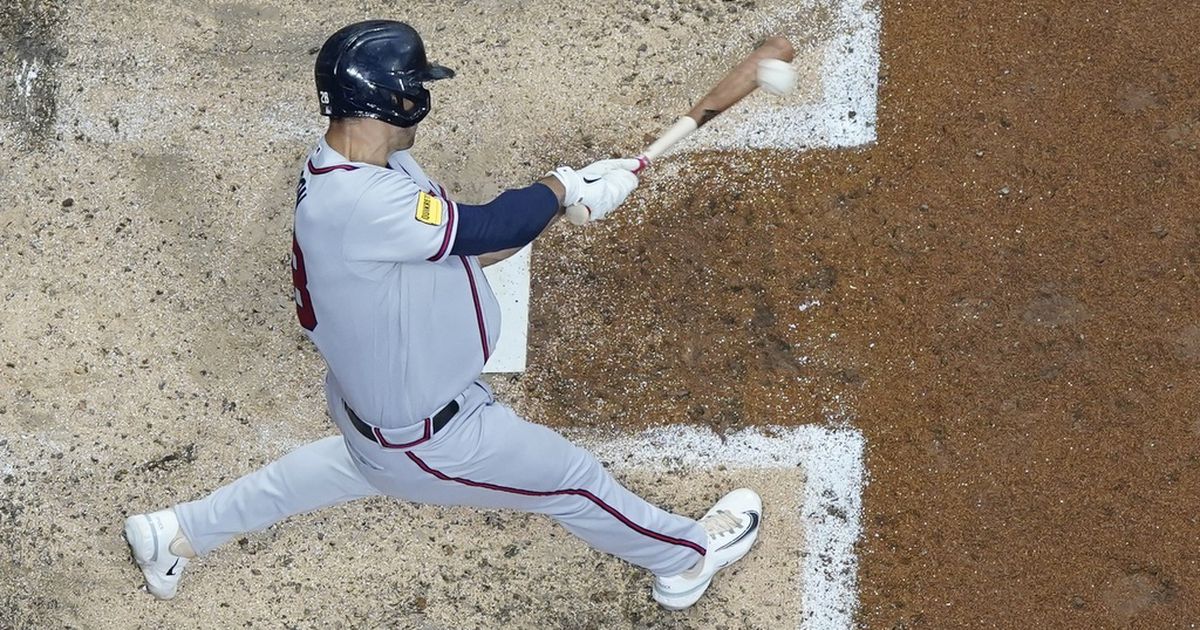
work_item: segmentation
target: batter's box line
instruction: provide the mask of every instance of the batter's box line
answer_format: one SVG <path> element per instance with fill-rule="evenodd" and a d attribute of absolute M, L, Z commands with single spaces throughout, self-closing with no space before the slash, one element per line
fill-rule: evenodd
<path fill-rule="evenodd" d="M 829 428 L 811 425 L 796 427 L 751 427 L 723 437 L 704 427 L 676 425 L 625 435 L 580 430 L 564 432 L 567 437 L 592 451 L 601 461 L 610 462 L 614 468 L 659 471 L 679 469 L 791 469 L 799 467 L 806 473 L 801 507 L 806 546 L 802 576 L 802 630 L 829 630 L 851 628 L 858 605 L 856 544 L 861 534 L 862 492 L 867 480 L 864 465 L 865 440 L 861 432 L 852 428 Z"/>

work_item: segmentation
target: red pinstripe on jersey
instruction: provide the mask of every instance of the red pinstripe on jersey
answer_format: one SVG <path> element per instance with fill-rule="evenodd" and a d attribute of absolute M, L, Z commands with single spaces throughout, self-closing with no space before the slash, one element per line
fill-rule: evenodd
<path fill-rule="evenodd" d="M 490 350 L 483 311 L 472 267 L 466 256 L 459 256 L 467 274 L 472 294 L 479 330 L 484 362 L 486 363 L 490 356 Z"/>
<path fill-rule="evenodd" d="M 358 169 L 359 167 L 347 164 L 337 164 L 326 167 L 315 167 L 310 159 L 307 164 L 307 167 L 310 173 L 318 175 L 321 174 L 326 174 L 338 170 L 352 171 Z"/>
<path fill-rule="evenodd" d="M 384 448 L 393 449 L 406 449 L 414 447 L 427 441 L 432 437 L 431 418 L 425 418 L 423 435 L 416 440 L 406 443 L 392 443 L 387 441 L 382 434 L 381 429 L 377 427 L 371 428 L 378 444 Z"/>
<path fill-rule="evenodd" d="M 495 484 L 475 481 L 458 477 L 452 477 L 431 467 L 412 452 L 404 453 L 423 471 L 439 479 L 472 487 L 481 488 L 518 495 L 539 497 L 568 495 L 581 497 L 589 501 L 615 518 L 633 531 L 659 541 L 688 548 L 696 552 L 702 556 L 706 555 L 706 548 L 688 540 L 673 537 L 649 530 L 635 523 L 616 509 L 589 491 L 581 489 L 563 489 L 547 491 L 538 491 L 516 488 Z"/>
<path fill-rule="evenodd" d="M 447 221 L 442 243 L 436 254 L 427 259 L 429 261 L 438 261 L 446 254 L 449 249 L 451 238 L 454 228 L 456 209 L 456 204 L 446 199 L 445 200 L 447 207 Z"/>

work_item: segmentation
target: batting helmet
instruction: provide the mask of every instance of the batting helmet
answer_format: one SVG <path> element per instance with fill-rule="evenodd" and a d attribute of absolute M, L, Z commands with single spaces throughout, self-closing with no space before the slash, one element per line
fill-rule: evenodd
<path fill-rule="evenodd" d="M 370 117 L 401 127 L 410 127 L 421 121 L 430 111 L 430 94 L 423 84 L 429 81 L 454 77 L 454 70 L 428 62 L 422 40 L 414 28 L 405 23 L 388 20 L 373 20 L 352 24 L 341 29 L 328 38 L 318 53 L 315 65 L 315 78 L 322 115 L 333 117 Z"/>

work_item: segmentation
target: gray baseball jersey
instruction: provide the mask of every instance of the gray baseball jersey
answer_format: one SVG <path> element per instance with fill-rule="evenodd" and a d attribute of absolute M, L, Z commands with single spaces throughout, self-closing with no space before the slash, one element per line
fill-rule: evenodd
<path fill-rule="evenodd" d="M 499 336 L 500 308 L 476 258 L 450 255 L 457 227 L 458 211 L 441 186 L 429 179 L 406 151 L 392 154 L 388 168 L 346 161 L 322 140 L 310 154 L 298 185 L 292 265 L 297 311 L 304 328 L 321 353 L 347 402 L 358 414 L 380 428 L 397 428 L 419 423 L 460 394 L 478 377 Z"/>
<path fill-rule="evenodd" d="M 501 403 L 478 377 L 499 333 L 499 307 L 475 258 L 450 255 L 457 227 L 457 205 L 403 152 L 391 155 L 388 168 L 347 161 L 322 141 L 310 155 L 297 189 L 293 273 L 298 317 L 329 366 L 326 383 L 328 412 L 343 435 L 312 442 L 200 499 L 174 506 L 180 525 L 195 551 L 202 555 L 243 532 L 261 529 L 295 514 L 379 493 L 419 502 L 515 509 L 547 514 L 594 547 L 665 576 L 677 575 L 706 554 L 707 534 L 697 521 L 659 509 L 620 485 L 593 456 L 548 428 L 526 421 Z M 434 432 L 428 418 L 453 399 L 459 406 L 441 430 Z M 366 432 L 355 426 L 346 404 L 372 429 Z"/>

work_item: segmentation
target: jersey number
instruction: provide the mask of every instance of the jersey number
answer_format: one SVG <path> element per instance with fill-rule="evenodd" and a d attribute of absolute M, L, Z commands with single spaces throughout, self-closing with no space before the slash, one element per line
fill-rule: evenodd
<path fill-rule="evenodd" d="M 292 277 L 297 315 L 301 326 L 310 331 L 314 330 L 317 324 L 315 312 L 307 286 L 307 278 L 304 263 L 303 253 L 293 235 L 292 256 Z"/>

